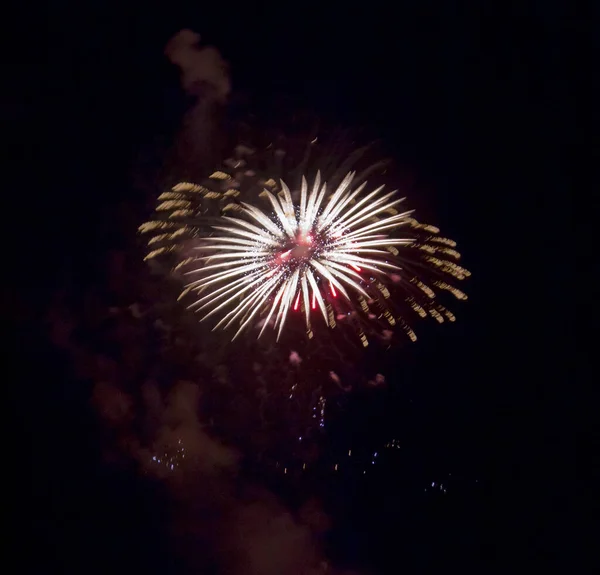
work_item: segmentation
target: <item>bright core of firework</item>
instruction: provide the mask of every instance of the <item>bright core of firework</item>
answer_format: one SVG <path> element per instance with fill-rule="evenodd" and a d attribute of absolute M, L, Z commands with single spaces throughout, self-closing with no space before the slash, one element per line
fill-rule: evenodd
<path fill-rule="evenodd" d="M 270 200 L 273 211 L 270 215 L 247 203 L 242 203 L 242 210 L 249 220 L 223 216 L 226 225 L 213 227 L 220 233 L 204 239 L 206 243 L 197 249 L 210 255 L 199 258 L 202 266 L 186 273 L 203 277 L 187 285 L 187 291 L 196 290 L 200 297 L 191 307 L 206 311 L 205 319 L 219 312 L 227 311 L 214 328 L 227 328 L 239 322 L 234 339 L 256 318 L 266 314 L 259 337 L 272 320 L 279 339 L 290 311 L 304 310 L 307 327 L 310 328 L 310 313 L 318 310 L 328 324 L 327 300 L 340 297 L 349 300 L 359 297 L 369 298 L 362 273 L 382 275 L 401 268 L 388 262 L 390 246 L 411 244 L 413 239 L 395 239 L 388 236 L 388 231 L 408 222 L 410 212 L 398 213 L 394 207 L 405 199 L 395 199 L 396 191 L 383 194 L 383 186 L 362 196 L 366 183 L 352 190 L 354 172 L 350 172 L 326 202 L 327 187 L 318 173 L 310 190 L 304 176 L 301 184 L 299 205 L 294 203 L 289 187 L 282 181 L 280 193 L 276 196 L 267 190 L 262 193 Z"/>

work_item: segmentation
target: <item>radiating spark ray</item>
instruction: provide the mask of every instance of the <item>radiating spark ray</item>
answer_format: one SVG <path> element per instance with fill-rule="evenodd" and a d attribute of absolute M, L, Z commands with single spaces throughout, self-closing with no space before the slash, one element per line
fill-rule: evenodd
<path fill-rule="evenodd" d="M 401 202 L 403 200 L 397 200 L 388 204 L 380 205 L 381 201 L 378 200 L 372 204 L 367 206 L 353 217 L 347 220 L 345 218 L 342 222 L 346 229 L 352 229 L 365 221 L 370 219 L 389 208 Z M 403 219 L 404 214 L 400 214 L 399 216 L 391 216 L 390 218 L 386 218 L 387 221 Z M 376 222 L 370 226 L 367 226 L 367 229 L 374 226 L 380 222 Z"/>
<path fill-rule="evenodd" d="M 279 323 L 279 328 L 277 336 L 278 341 L 283 329 L 291 301 L 295 294 L 299 277 L 299 269 L 296 269 L 292 277 L 288 282 L 287 290 L 283 297 L 285 301 L 282 305 L 283 308 L 281 317 Z"/>
<path fill-rule="evenodd" d="M 307 279 L 304 273 L 301 278 L 301 285 L 303 297 L 304 309 L 305 307 L 306 326 L 308 327 L 310 323 L 310 318 L 309 289 L 307 283 Z"/>
<path fill-rule="evenodd" d="M 262 328 L 258 336 L 260 338 L 271 318 L 276 309 L 280 299 L 285 289 L 285 284 L 280 287 L 280 288 L 274 298 L 272 305 L 270 306 L 268 314 L 265 320 Z"/>
<path fill-rule="evenodd" d="M 202 305 L 197 311 L 201 310 L 212 304 L 214 305 L 217 301 L 232 291 L 236 291 L 236 293 L 217 306 L 210 312 L 202 317 L 202 321 L 213 315 L 217 311 L 221 309 L 231 302 L 238 298 L 259 283 L 262 282 L 262 278 L 259 277 L 244 287 L 243 289 L 239 290 L 240 285 L 235 285 L 235 287 L 223 293 Z"/>
<path fill-rule="evenodd" d="M 367 182 L 365 182 L 357 188 L 353 193 L 347 194 L 345 198 L 333 209 L 331 211 L 324 222 L 320 225 L 319 229 L 323 229 L 332 224 L 335 219 L 340 213 L 354 198 L 360 194 L 367 184 Z"/>
<path fill-rule="evenodd" d="M 324 302 L 318 287 L 317 283 L 311 270 L 306 270 L 305 274 L 313 290 L 313 294 L 315 297 L 323 315 L 326 324 L 328 324 L 328 319 L 326 310 Z"/>
<path fill-rule="evenodd" d="M 276 197 L 269 191 L 265 190 L 267 196 L 270 201 L 275 212 L 280 222 L 290 238 L 294 238 L 295 233 L 294 228 L 290 224 L 282 209 L 280 204 Z"/>
<path fill-rule="evenodd" d="M 212 330 L 216 329 L 225 322 L 229 320 L 225 327 L 227 327 L 246 309 L 256 301 L 261 299 L 269 290 L 272 286 L 276 284 L 283 272 L 281 272 L 266 282 L 250 296 L 244 298 L 240 304 L 225 316 L 223 318 Z"/>
<path fill-rule="evenodd" d="M 306 213 L 307 193 L 308 187 L 306 179 L 304 175 L 302 177 L 301 189 L 300 212 L 300 228 L 301 232 L 304 231 L 304 225 Z"/>
<path fill-rule="evenodd" d="M 345 226 L 347 221 L 351 220 L 353 216 L 354 212 L 358 210 L 364 205 L 368 203 L 369 201 L 383 190 L 384 186 L 380 186 L 380 187 L 370 193 L 366 196 L 360 200 L 346 212 L 343 215 L 339 223 L 334 226 L 336 229 L 338 226 Z M 394 195 L 391 192 L 388 196 Z"/>
<path fill-rule="evenodd" d="M 281 237 L 283 234 L 281 230 L 261 211 L 253 206 L 245 203 L 241 203 L 246 209 L 245 211 L 259 223 L 263 225 L 266 229 L 278 237 Z"/>
<path fill-rule="evenodd" d="M 262 236 L 266 239 L 272 240 L 275 242 L 277 241 L 264 229 L 254 225 L 241 219 L 228 216 L 222 216 L 222 218 L 236 225 L 241 226 Z"/>
<path fill-rule="evenodd" d="M 263 278 L 262 274 L 255 274 L 250 276 L 241 278 L 231 283 L 228 283 L 223 286 L 196 300 L 196 301 L 189 305 L 187 309 L 191 309 L 199 305 L 202 306 L 197 309 L 199 310 L 203 309 L 206 306 L 202 303 L 209 302 L 205 305 L 210 305 L 233 291 L 235 291 L 241 286 L 253 281 L 259 283 Z"/>
<path fill-rule="evenodd" d="M 261 235 L 248 231 L 231 227 L 214 226 L 214 229 L 231 233 L 261 244 L 265 244 L 273 246 L 277 245 L 276 241 L 265 236 L 266 235 Z"/>
<path fill-rule="evenodd" d="M 318 232 L 328 223 L 330 214 L 333 208 L 337 206 L 341 197 L 350 185 L 354 176 L 354 172 L 350 172 L 344 179 L 338 188 L 334 193 L 322 213 L 318 221 L 316 228 Z"/>
<path fill-rule="evenodd" d="M 311 264 L 317 272 L 319 272 L 326 278 L 336 287 L 342 292 L 347 299 L 351 299 L 347 292 L 343 286 L 327 268 L 317 260 L 311 260 Z"/>
<path fill-rule="evenodd" d="M 345 272 L 351 273 L 356 275 L 360 279 L 362 279 L 360 275 L 355 272 L 354 270 L 346 268 L 337 265 L 333 262 L 328 262 L 326 266 L 325 266 L 332 275 L 344 282 L 365 297 L 369 297 L 367 292 L 355 281 L 347 276 Z"/>

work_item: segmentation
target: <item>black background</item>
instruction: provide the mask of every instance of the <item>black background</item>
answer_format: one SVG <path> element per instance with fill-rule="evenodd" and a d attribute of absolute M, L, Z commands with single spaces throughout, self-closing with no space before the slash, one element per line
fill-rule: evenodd
<path fill-rule="evenodd" d="M 130 171 L 149 141 L 170 144 L 185 106 L 176 71 L 161 53 L 167 40 L 182 27 L 196 30 L 230 62 L 234 90 L 266 98 L 281 92 L 306 100 L 325 116 L 373 127 L 417 177 L 416 189 L 435 207 L 435 221 L 458 241 L 473 276 L 468 289 L 471 298 L 448 333 L 419 343 L 399 363 L 394 379 L 405 382 L 414 408 L 401 424 L 414 434 L 419 473 L 403 481 L 418 484 L 421 479 L 454 467 L 481 486 L 442 513 L 447 524 L 415 518 L 418 546 L 410 557 L 394 556 L 393 536 L 383 544 L 394 518 L 366 514 L 375 533 L 362 551 L 375 568 L 395 562 L 398 571 L 437 572 L 446 569 L 498 569 L 562 565 L 569 545 L 556 530 L 567 508 L 560 484 L 569 475 L 567 415 L 571 390 L 566 361 L 571 333 L 561 311 L 571 270 L 564 243 L 551 239 L 569 218 L 568 168 L 576 117 L 572 96 L 575 80 L 568 66 L 568 36 L 575 22 L 556 2 L 458 3 L 429 1 L 417 3 L 223 5 L 218 8 L 189 3 L 54 3 L 33 14 L 24 14 L 10 56 L 15 77 L 6 88 L 4 113 L 10 136 L 7 163 L 18 175 L 7 194 L 8 272 L 19 288 L 7 290 L 5 303 L 16 345 L 10 388 L 10 412 L 16 422 L 8 442 L 17 455 L 4 463 L 8 474 L 19 477 L 14 501 L 18 553 L 44 572 L 56 549 L 72 548 L 74 554 L 89 558 L 89 572 L 165 572 L 168 559 L 145 558 L 147 548 L 161 549 L 163 525 L 147 502 L 153 497 L 131 477 L 116 477 L 100 465 L 100 448 L 93 432 L 85 389 L 69 379 L 67 365 L 51 350 L 36 325 L 67 270 L 83 284 L 94 280 L 96 256 L 123 239 L 97 233 L 124 197 L 135 203 Z M 375 497 L 362 492 L 358 507 L 373 508 L 399 485 L 389 473 Z M 424 558 L 440 551 L 450 536 L 451 544 L 437 564 Z M 429 529 L 436 546 L 427 546 Z"/>

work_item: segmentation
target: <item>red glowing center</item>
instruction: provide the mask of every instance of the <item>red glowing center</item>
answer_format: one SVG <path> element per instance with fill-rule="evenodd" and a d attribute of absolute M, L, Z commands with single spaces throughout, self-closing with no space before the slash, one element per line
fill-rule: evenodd
<path fill-rule="evenodd" d="M 296 240 L 291 242 L 285 247 L 284 251 L 280 252 L 278 256 L 281 261 L 305 261 L 311 259 L 316 250 L 313 238 L 311 235 L 299 235 Z"/>

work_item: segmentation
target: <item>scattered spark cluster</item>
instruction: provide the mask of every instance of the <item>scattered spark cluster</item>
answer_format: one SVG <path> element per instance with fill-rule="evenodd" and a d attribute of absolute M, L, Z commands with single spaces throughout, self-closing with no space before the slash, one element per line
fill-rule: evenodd
<path fill-rule="evenodd" d="M 322 429 L 323 428 L 325 423 L 325 409 L 326 401 L 324 397 L 320 395 L 318 403 L 319 407 L 319 425 Z"/>
<path fill-rule="evenodd" d="M 322 428 L 325 426 L 325 414 L 326 400 L 324 396 L 319 396 L 318 400 L 317 405 L 313 406 L 313 419 L 318 419 L 319 427 Z"/>
<path fill-rule="evenodd" d="M 391 441 L 385 444 L 385 448 L 392 449 L 400 449 L 400 441 L 396 439 L 392 439 Z"/>
<path fill-rule="evenodd" d="M 444 485 L 443 483 L 437 483 L 437 485 L 435 481 L 431 483 L 431 488 L 433 489 L 437 489 L 441 492 L 445 494 L 447 493 L 447 489 Z M 424 490 L 427 491 L 427 488 Z"/>
<path fill-rule="evenodd" d="M 156 454 L 151 457 L 151 464 L 171 472 L 181 467 L 185 458 L 185 449 L 180 438 L 175 448 L 164 448 L 161 452 Z M 368 467 L 367 461 L 362 458 L 357 463 L 360 469 L 355 469 L 338 461 L 331 463 L 329 469 L 334 472 L 342 471 L 362 471 L 362 475 L 366 475 Z M 291 463 L 284 463 L 277 461 L 274 467 L 285 475 L 290 472 L 299 471 L 302 473 L 309 471 L 312 467 L 303 461 L 301 465 L 297 470 L 298 466 Z M 448 482 L 452 482 L 453 478 L 451 472 L 445 481 L 431 481 L 423 491 L 430 493 L 435 491 L 446 495 L 449 487 Z M 385 449 L 400 449 L 400 442 L 397 438 L 392 440 L 383 445 Z M 380 454 L 377 450 L 369 454 L 370 464 L 375 465 Z M 325 402 L 323 397 L 319 397 L 319 402 L 321 417 L 324 417 L 324 412 Z M 467 481 L 472 484 L 478 484 L 478 479 L 472 479 Z M 348 449 L 347 454 L 348 459 L 352 457 L 352 449 Z M 298 441 L 303 441 L 301 435 Z M 366 468 L 362 467 L 366 464 Z"/>
<path fill-rule="evenodd" d="M 346 458 L 332 459 L 329 463 L 325 463 L 325 468 L 322 464 L 308 463 L 276 462 L 275 469 L 286 475 L 290 473 L 302 477 L 306 472 L 315 471 L 320 474 L 327 470 L 341 479 L 349 475 L 369 476 L 369 467 L 374 465 L 379 468 L 379 473 L 386 473 L 394 469 L 393 464 L 393 460 L 382 456 L 379 462 L 380 456 L 386 455 L 377 451 L 364 453 L 351 463 L 352 449 L 348 449 Z M 423 490 L 428 496 L 446 495 L 450 492 L 457 494 L 468 492 L 472 492 L 478 488 L 479 480 L 459 474 L 457 478 L 451 473 L 444 474 L 442 479 L 427 482 Z M 400 449 L 399 440 L 394 439 L 384 445 L 384 449 Z M 417 489 L 422 489 L 417 485 L 413 486 Z"/>
<path fill-rule="evenodd" d="M 173 471 L 181 466 L 185 457 L 185 449 L 180 438 L 175 449 L 169 448 L 165 448 L 163 451 L 152 456 L 151 460 L 153 465 L 157 465 L 165 468 L 169 471 Z"/>
<path fill-rule="evenodd" d="M 383 185 L 369 191 L 364 174 L 348 171 L 329 186 L 319 171 L 302 174 L 297 183 L 289 186 L 283 178 L 278 180 L 248 168 L 255 151 L 238 145 L 234 158 L 227 160 L 222 170 L 216 171 L 201 185 L 182 182 L 160 196 L 154 219 L 142 225 L 139 231 L 150 234 L 148 259 L 176 254 L 176 270 L 188 279 L 181 297 L 193 294 L 194 300 L 189 307 L 202 315 L 202 319 L 216 318 L 214 328 L 232 329 L 234 339 L 246 329 L 257 328 L 259 338 L 268 326 L 274 329 L 278 340 L 293 314 L 302 317 L 309 339 L 314 336 L 314 315 L 320 316 L 329 329 L 344 324 L 353 327 L 364 347 L 370 343 L 366 333 L 375 332 L 384 343 L 389 343 L 396 327 L 415 342 L 417 336 L 409 324 L 410 316 L 429 317 L 440 323 L 455 320 L 454 314 L 440 304 L 437 292 L 449 292 L 459 299 L 467 299 L 466 295 L 445 280 L 450 277 L 460 281 L 471 274 L 457 263 L 460 258 L 455 241 L 439 236 L 438 228 L 417 222 L 410 210 L 398 211 L 404 199 L 397 197 L 397 191 L 386 191 Z"/>

